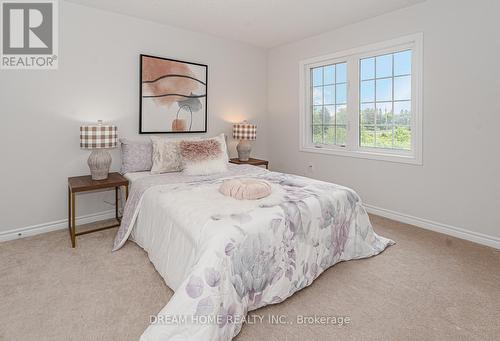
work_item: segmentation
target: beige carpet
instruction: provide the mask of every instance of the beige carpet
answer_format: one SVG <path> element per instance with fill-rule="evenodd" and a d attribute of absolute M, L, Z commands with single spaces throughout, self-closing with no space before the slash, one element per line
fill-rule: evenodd
<path fill-rule="evenodd" d="M 285 315 L 292 321 L 299 315 L 348 316 L 352 323 L 342 326 L 326 325 L 282 325 L 262 324 L 246 325 L 236 340 L 453 340 L 500 340 L 500 251 L 384 219 L 372 215 L 372 223 L 379 234 L 393 239 L 398 243 L 377 257 L 338 264 L 324 273 L 310 286 L 280 304 L 266 307 L 255 312 L 261 315 Z M 168 301 L 172 294 L 140 248 L 129 242 L 120 252 L 110 253 L 115 229 L 79 237 L 77 249 L 71 249 L 68 234 L 66 230 L 0 244 L 0 340 L 10 341 L 77 340 L 137 340 L 148 324 L 149 316 L 158 312 Z"/>

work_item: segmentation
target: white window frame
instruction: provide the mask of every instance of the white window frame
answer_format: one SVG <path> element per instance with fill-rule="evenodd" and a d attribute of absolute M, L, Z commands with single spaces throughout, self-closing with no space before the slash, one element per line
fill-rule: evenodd
<path fill-rule="evenodd" d="M 300 151 L 343 156 L 422 165 L 422 89 L 423 59 L 423 33 L 418 33 L 412 35 L 348 50 L 324 56 L 307 59 L 299 63 L 300 143 Z M 392 149 L 361 147 L 359 140 L 359 83 L 360 59 L 400 51 L 412 49 L 412 95 L 411 102 L 412 115 L 411 119 L 412 139 L 412 146 L 410 151 Z M 348 118 L 346 142 L 346 146 L 330 145 L 320 145 L 312 143 L 311 83 L 311 68 L 342 62 L 347 62 L 347 106 Z"/>

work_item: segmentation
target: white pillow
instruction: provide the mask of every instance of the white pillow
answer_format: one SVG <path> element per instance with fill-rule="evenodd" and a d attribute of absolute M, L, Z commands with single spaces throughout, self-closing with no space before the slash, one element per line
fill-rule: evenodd
<path fill-rule="evenodd" d="M 183 170 L 187 175 L 205 175 L 226 172 L 229 159 L 227 154 L 227 150 L 224 133 L 218 136 L 213 138 L 197 140 L 184 140 L 179 143 L 182 160 Z"/>
<path fill-rule="evenodd" d="M 151 174 L 158 174 L 170 172 L 178 172 L 182 170 L 182 162 L 180 154 L 179 144 L 179 140 L 170 139 L 154 136 L 151 137 L 152 145 L 152 163 Z"/>

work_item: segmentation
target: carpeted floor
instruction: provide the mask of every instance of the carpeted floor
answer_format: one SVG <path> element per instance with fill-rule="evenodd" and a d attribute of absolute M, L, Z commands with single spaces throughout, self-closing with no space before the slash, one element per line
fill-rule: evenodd
<path fill-rule="evenodd" d="M 368 259 L 340 263 L 326 271 L 310 286 L 280 304 L 266 307 L 254 312 L 261 316 L 282 316 L 293 322 L 298 315 L 347 316 L 351 322 L 345 325 L 283 325 L 270 323 L 245 325 L 236 340 L 441 340 L 499 340 L 500 331 L 500 251 L 374 216 L 371 221 L 379 234 L 394 239 L 397 243 L 378 256 Z M 150 316 L 156 314 L 168 301 L 172 293 L 155 270 L 143 250 L 130 241 L 120 252 L 110 253 L 115 229 L 79 237 L 76 249 L 71 249 L 67 230 L 59 231 L 0 244 L 0 341 L 114 340 L 121 341 L 137 340 L 148 324 Z"/>

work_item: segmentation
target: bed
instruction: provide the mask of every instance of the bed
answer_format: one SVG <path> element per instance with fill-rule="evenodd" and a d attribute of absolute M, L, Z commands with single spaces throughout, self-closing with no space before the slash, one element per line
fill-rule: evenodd
<path fill-rule="evenodd" d="M 149 172 L 125 174 L 131 182 L 131 189 L 120 228 L 115 239 L 114 250 L 118 250 L 129 238 L 146 251 L 151 261 L 166 283 L 175 293 L 141 336 L 142 341 L 173 340 L 230 340 L 240 332 L 248 312 L 266 305 L 278 303 L 312 283 L 322 272 L 338 262 L 373 256 L 383 251 L 393 241 L 377 235 L 373 230 L 366 212 L 358 195 L 348 188 L 299 176 L 273 172 L 253 166 L 230 164 L 227 172 L 208 176 L 187 176 L 180 172 L 152 176 Z M 258 200 L 237 200 L 223 195 L 217 190 L 223 181 L 237 178 L 249 178 L 265 180 L 272 185 L 272 195 Z"/>

